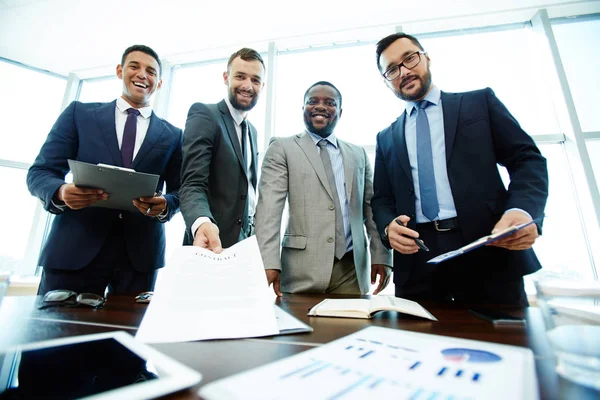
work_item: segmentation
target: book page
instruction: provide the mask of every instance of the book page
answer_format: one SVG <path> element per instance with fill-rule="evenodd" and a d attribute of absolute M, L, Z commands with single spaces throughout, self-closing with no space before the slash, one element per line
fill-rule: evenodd
<path fill-rule="evenodd" d="M 254 337 L 279 334 L 279 330 L 273 305 L 274 295 L 268 286 L 262 260 L 255 237 L 251 237 L 225 250 L 219 255 L 208 250 L 193 246 L 185 246 L 177 249 L 159 276 L 152 301 L 149 305 L 136 336 L 140 340 L 153 343 L 177 342 L 208 339 Z"/>
<path fill-rule="evenodd" d="M 370 312 L 369 309 L 369 299 L 326 299 L 326 301 L 321 302 L 316 310 L 317 315 L 321 315 L 321 312 L 326 313 L 329 315 L 335 315 L 331 312 L 339 311 L 341 312 L 345 311 L 360 312 L 365 314 L 365 316 L 368 316 Z"/>
<path fill-rule="evenodd" d="M 374 312 L 378 310 L 393 310 L 412 315 L 428 319 L 437 321 L 437 319 L 423 307 L 419 303 L 409 300 L 392 296 L 375 296 L 371 298 L 371 312 Z"/>

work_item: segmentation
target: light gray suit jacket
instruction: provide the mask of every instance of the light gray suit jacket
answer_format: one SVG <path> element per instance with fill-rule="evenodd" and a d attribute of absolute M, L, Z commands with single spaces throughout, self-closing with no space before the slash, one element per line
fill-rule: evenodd
<path fill-rule="evenodd" d="M 281 291 L 286 292 L 324 292 L 329 285 L 334 261 L 335 242 L 327 239 L 335 238 L 335 210 L 329 209 L 333 202 L 333 197 L 325 170 L 316 146 L 307 132 L 290 137 L 273 138 L 263 160 L 259 188 L 259 197 L 256 212 L 256 235 L 266 269 L 277 269 L 281 271 Z M 374 222 L 370 202 L 373 193 L 371 165 L 363 148 L 337 139 L 344 165 L 346 195 L 348 200 L 356 272 L 361 293 L 367 293 L 370 288 L 370 267 L 367 237 L 371 238 L 370 245 L 372 263 L 392 266 L 392 254 L 382 244 Z M 281 222 L 287 196 L 289 206 L 289 218 L 284 237 L 281 241 Z"/>

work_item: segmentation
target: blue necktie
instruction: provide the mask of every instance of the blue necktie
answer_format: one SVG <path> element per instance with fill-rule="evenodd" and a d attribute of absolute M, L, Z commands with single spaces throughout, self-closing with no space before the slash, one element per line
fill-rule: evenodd
<path fill-rule="evenodd" d="M 121 149 L 122 163 L 125 168 L 130 168 L 132 164 L 136 137 L 137 117 L 141 113 L 136 108 L 130 108 L 126 110 L 128 114 L 124 129 L 123 135 L 123 139 Z"/>
<path fill-rule="evenodd" d="M 431 103 L 425 99 L 417 103 L 416 137 L 417 147 L 418 175 L 420 191 L 420 197 L 422 212 L 429 220 L 433 221 L 439 215 L 439 205 L 437 195 L 436 186 L 433 163 L 430 129 L 428 119 L 425 110 Z"/>

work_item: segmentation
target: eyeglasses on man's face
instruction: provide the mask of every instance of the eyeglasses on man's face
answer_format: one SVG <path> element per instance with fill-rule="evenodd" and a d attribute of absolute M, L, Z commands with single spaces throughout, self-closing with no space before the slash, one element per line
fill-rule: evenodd
<path fill-rule="evenodd" d="M 421 59 L 421 55 L 428 54 L 424 51 L 416 51 L 416 52 L 409 54 L 401 63 L 391 67 L 383 73 L 383 77 L 387 80 L 391 81 L 394 80 L 400 76 L 401 68 L 402 66 L 410 70 L 416 67 L 420 63 Z"/>
<path fill-rule="evenodd" d="M 46 293 L 42 300 L 42 304 L 37 308 L 42 309 L 52 307 L 69 307 L 86 306 L 94 308 L 102 308 L 107 300 L 103 297 L 93 293 L 84 293 L 78 294 L 75 292 L 67 290 L 54 290 Z"/>

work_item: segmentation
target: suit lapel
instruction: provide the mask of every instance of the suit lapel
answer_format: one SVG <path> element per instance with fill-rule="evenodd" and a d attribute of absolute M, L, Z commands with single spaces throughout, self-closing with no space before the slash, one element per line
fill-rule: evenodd
<path fill-rule="evenodd" d="M 404 111 L 397 121 L 396 128 L 392 133 L 392 138 L 393 144 L 391 148 L 396 150 L 396 154 L 397 160 L 406 176 L 411 183 L 413 181 L 407 149 L 405 133 L 405 125 L 406 111 Z"/>
<path fill-rule="evenodd" d="M 453 143 L 455 138 L 459 113 L 462 97 L 460 94 L 454 93 L 448 93 L 442 92 L 441 95 L 443 111 L 446 157 L 446 162 L 448 163 L 450 159 L 453 147 Z"/>
<path fill-rule="evenodd" d="M 344 175 L 345 183 L 346 197 L 349 204 L 350 200 L 356 171 L 355 162 L 355 157 L 353 157 L 353 150 L 346 145 L 346 143 L 338 139 L 337 138 L 337 142 L 342 156 L 344 168 Z"/>
<path fill-rule="evenodd" d="M 115 116 L 116 100 L 112 102 L 100 105 L 96 110 L 97 123 L 99 127 L 108 150 L 113 160 L 113 164 L 116 166 L 122 166 L 121 152 L 120 151 L 117 138 Z"/>
<path fill-rule="evenodd" d="M 309 134 L 305 133 L 300 134 L 296 135 L 295 140 L 302 150 L 315 171 L 319 179 L 332 199 L 334 199 L 324 167 L 316 146 Z"/>
<path fill-rule="evenodd" d="M 160 137 L 165 128 L 165 124 L 152 112 L 150 119 L 149 127 L 141 147 L 135 157 L 132 163 L 132 168 L 134 169 L 143 161 L 144 157 L 148 154 Z"/>
<path fill-rule="evenodd" d="M 236 154 L 238 161 L 245 175 L 246 173 L 245 160 L 243 160 L 240 141 L 238 138 L 234 120 L 230 113 L 225 100 L 218 103 L 218 107 L 221 113 L 222 119 L 226 128 L 228 136 Z"/>

